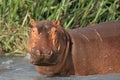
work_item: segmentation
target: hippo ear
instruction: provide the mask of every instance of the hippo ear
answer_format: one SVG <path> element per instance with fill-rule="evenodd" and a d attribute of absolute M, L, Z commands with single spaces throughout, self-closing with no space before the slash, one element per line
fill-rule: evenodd
<path fill-rule="evenodd" d="M 54 26 L 54 27 L 58 27 L 60 24 L 60 22 L 61 21 L 57 20 L 53 22 Z"/>
<path fill-rule="evenodd" d="M 33 27 L 35 27 L 36 23 L 33 18 L 32 20 L 31 18 L 30 23 L 32 26 Z"/>
<path fill-rule="evenodd" d="M 58 20 L 56 20 L 55 23 L 55 25 L 60 25 L 60 21 Z"/>

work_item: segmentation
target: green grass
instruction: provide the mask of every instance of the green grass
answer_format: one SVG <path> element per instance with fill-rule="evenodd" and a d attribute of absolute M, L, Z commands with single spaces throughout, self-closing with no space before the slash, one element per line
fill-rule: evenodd
<path fill-rule="evenodd" d="M 31 17 L 37 21 L 42 20 L 58 20 L 58 18 L 61 22 L 61 24 L 65 29 L 69 28 L 73 28 L 84 27 L 88 25 L 95 24 L 112 20 L 120 20 L 120 0 L 0 0 L 0 54 L 11 55 L 25 55 L 23 54 L 27 53 L 25 47 L 26 49 L 26 45 L 30 28 L 29 25 L 29 21 Z"/>

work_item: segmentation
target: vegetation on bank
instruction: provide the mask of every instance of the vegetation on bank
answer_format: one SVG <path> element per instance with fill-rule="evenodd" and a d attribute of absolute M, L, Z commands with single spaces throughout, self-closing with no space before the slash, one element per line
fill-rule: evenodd
<path fill-rule="evenodd" d="M 58 20 L 58 18 L 61 22 L 61 24 L 65 29 L 70 28 L 74 28 L 83 27 L 92 24 L 113 20 L 120 20 L 120 0 L 0 0 L 0 54 L 11 55 L 23 55 L 28 52 L 26 50 L 26 45 L 30 29 L 29 21 L 31 17 L 37 21 L 42 20 Z"/>

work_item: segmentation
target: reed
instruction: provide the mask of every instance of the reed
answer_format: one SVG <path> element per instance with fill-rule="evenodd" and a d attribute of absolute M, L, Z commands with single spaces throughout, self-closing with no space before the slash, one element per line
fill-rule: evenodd
<path fill-rule="evenodd" d="M 37 21 L 40 20 L 58 20 L 58 18 L 61 22 L 61 24 L 65 29 L 69 28 L 73 28 L 84 27 L 88 25 L 95 24 L 102 22 L 113 20 L 120 20 L 120 0 L 0 0 L 0 54 L 11 55 L 23 55 L 28 52 L 26 52 L 26 45 L 30 28 L 29 21 L 31 17 Z"/>

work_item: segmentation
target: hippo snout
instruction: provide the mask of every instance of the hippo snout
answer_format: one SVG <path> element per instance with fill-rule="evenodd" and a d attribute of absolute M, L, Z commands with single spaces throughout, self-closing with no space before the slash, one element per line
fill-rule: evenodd
<path fill-rule="evenodd" d="M 52 61 L 50 60 L 53 55 L 54 55 L 53 52 L 53 51 L 48 50 L 44 50 L 44 51 L 33 48 L 32 49 L 30 53 L 31 58 L 30 56 L 30 62 L 33 64 L 48 63 L 50 62 L 48 61 Z"/>
<path fill-rule="evenodd" d="M 30 54 L 30 61 L 33 65 L 34 64 L 38 63 L 38 61 L 43 59 L 43 55 L 40 51 L 33 48 L 32 47 Z M 38 60 L 38 58 L 39 58 L 39 59 Z"/>

